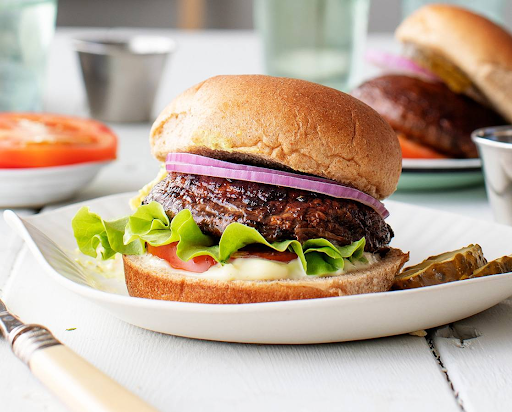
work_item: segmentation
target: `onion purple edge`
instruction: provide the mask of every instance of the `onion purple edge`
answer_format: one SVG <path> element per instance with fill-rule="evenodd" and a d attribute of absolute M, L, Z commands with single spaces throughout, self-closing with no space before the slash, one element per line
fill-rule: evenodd
<path fill-rule="evenodd" d="M 214 159 L 199 155 L 184 153 L 172 153 L 167 156 L 166 171 L 185 173 L 237 180 L 248 181 L 309 191 L 323 194 L 337 198 L 342 198 L 356 201 L 372 208 L 385 219 L 389 216 L 389 212 L 380 201 L 365 193 L 351 187 L 345 186 L 331 180 L 269 169 L 255 166 L 243 165 Z"/>

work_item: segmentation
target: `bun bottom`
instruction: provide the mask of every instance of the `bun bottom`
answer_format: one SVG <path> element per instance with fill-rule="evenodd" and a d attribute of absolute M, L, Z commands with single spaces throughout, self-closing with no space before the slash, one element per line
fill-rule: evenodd
<path fill-rule="evenodd" d="M 174 272 L 171 268 L 167 269 L 149 270 L 142 264 L 144 259 L 140 256 L 123 256 L 126 285 L 131 296 L 151 299 L 212 304 L 236 304 L 309 299 L 389 291 L 396 275 L 408 259 L 409 254 L 397 249 L 391 249 L 379 262 L 367 267 L 343 275 L 330 277 L 312 277 L 307 279 L 293 280 L 254 281 L 243 280 L 221 281 L 184 275 Z"/>

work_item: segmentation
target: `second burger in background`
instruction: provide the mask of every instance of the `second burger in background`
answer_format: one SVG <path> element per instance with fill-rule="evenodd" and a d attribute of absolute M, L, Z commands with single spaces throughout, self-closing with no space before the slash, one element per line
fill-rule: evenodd
<path fill-rule="evenodd" d="M 476 148 L 470 137 L 471 132 L 477 128 L 500 125 L 512 121 L 512 40 L 512 35 L 499 26 L 481 16 L 460 7 L 436 4 L 423 7 L 404 21 L 397 29 L 396 36 L 403 44 L 405 58 L 389 57 L 390 66 L 396 65 L 415 70 L 415 74 L 390 74 L 366 81 L 351 93 L 375 109 L 388 121 L 398 134 L 404 157 L 417 158 L 434 158 L 438 157 L 469 158 L 478 156 Z"/>

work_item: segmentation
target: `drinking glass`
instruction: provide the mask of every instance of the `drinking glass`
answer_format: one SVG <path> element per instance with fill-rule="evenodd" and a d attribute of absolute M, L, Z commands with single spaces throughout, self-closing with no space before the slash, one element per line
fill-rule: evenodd
<path fill-rule="evenodd" d="M 37 111 L 42 110 L 43 91 L 46 61 L 48 50 L 54 33 L 57 1 L 53 0 L 0 0 L 0 111 Z"/>
<path fill-rule="evenodd" d="M 304 79 L 342 90 L 348 90 L 355 82 L 362 63 L 362 54 L 366 35 L 369 5 L 369 0 L 255 0 L 255 26 L 260 31 L 263 41 L 266 72 L 271 75 Z"/>

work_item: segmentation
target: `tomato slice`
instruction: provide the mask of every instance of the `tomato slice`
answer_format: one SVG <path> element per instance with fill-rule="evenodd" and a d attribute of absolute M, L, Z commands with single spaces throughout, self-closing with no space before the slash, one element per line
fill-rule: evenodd
<path fill-rule="evenodd" d="M 112 160 L 116 158 L 117 142 L 117 137 L 106 125 L 94 120 L 68 116 L 39 113 L 13 113 L 5 112 L 0 114 L 0 168 L 20 168 L 47 167 L 74 164 L 87 162 Z"/>
<path fill-rule="evenodd" d="M 421 158 L 426 159 L 447 158 L 447 156 L 441 154 L 434 150 L 420 144 L 412 141 L 403 135 L 398 134 L 398 138 L 400 143 L 403 158 L 409 158 L 416 159 Z"/>
<path fill-rule="evenodd" d="M 161 246 L 152 246 L 147 243 L 147 252 L 153 255 L 165 260 L 174 268 L 188 271 L 196 273 L 202 273 L 206 271 L 217 263 L 214 259 L 209 256 L 201 256 L 193 258 L 188 261 L 181 260 L 176 254 L 177 242 Z M 250 245 L 234 253 L 230 259 L 245 258 L 260 258 L 287 263 L 297 258 L 296 254 L 288 251 L 280 252 L 275 251 L 260 245 Z"/>
<path fill-rule="evenodd" d="M 282 262 L 289 262 L 297 258 L 296 254 L 288 251 L 280 252 L 270 249 L 262 245 L 251 245 L 247 246 L 231 255 L 231 259 L 242 258 L 262 258 L 264 259 Z"/>
<path fill-rule="evenodd" d="M 181 260 L 176 254 L 177 242 L 161 246 L 152 246 L 147 243 L 147 252 L 153 255 L 165 260 L 174 268 L 196 273 L 202 273 L 206 271 L 217 263 L 214 259 L 209 256 L 201 256 L 193 258 L 188 261 Z"/>

